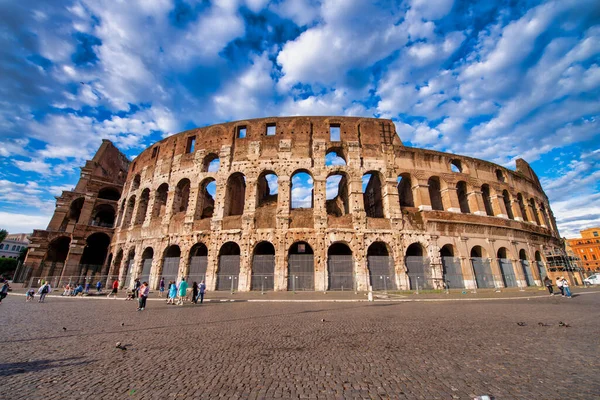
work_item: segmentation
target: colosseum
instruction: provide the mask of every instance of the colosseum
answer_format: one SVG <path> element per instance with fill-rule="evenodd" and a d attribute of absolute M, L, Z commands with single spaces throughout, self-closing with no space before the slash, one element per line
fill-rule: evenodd
<path fill-rule="evenodd" d="M 156 288 L 161 277 L 171 281 L 186 277 L 191 281 L 205 281 L 209 290 L 247 291 L 409 290 L 449 288 L 463 289 L 537 286 L 548 273 L 548 254 L 560 254 L 562 245 L 549 203 L 536 175 L 527 162 L 518 158 L 515 171 L 480 159 L 404 146 L 391 120 L 348 117 L 274 117 L 231 122 L 180 132 L 152 145 L 129 162 L 106 140 L 100 150 L 117 164 L 99 156 L 89 162 L 76 189 L 58 198 L 57 211 L 47 230 L 34 233 L 29 261 L 34 263 L 34 276 L 48 275 L 50 263 L 55 274 L 117 276 L 122 287 L 138 276 Z M 96 219 L 98 206 L 115 208 L 109 220 Z M 100 244 L 90 243 L 90 237 L 105 235 Z M 90 269 L 86 257 L 99 266 Z M 59 252 L 56 242 L 63 239 Z"/>

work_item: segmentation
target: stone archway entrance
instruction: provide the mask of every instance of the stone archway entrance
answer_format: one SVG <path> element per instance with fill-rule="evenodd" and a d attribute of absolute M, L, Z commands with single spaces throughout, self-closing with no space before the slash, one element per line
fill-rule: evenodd
<path fill-rule="evenodd" d="M 238 289 L 240 266 L 240 248 L 238 244 L 233 242 L 226 242 L 221 248 L 219 254 L 219 261 L 217 277 L 216 290 L 219 291 L 225 291 L 229 290 L 233 292 Z"/>
<path fill-rule="evenodd" d="M 425 252 L 423 246 L 418 243 L 412 243 L 407 249 L 405 259 L 408 277 L 409 277 L 410 289 L 414 290 L 425 289 L 433 289 L 433 281 L 429 258 L 424 256 Z"/>
<path fill-rule="evenodd" d="M 369 247 L 367 251 L 367 260 L 370 282 L 373 291 L 379 291 L 396 290 L 396 282 L 393 258 L 389 256 L 389 253 L 386 244 L 382 242 L 374 242 Z"/>
<path fill-rule="evenodd" d="M 355 279 L 354 278 L 354 264 L 352 252 L 346 244 L 342 243 L 333 243 L 328 250 L 328 290 L 336 291 L 339 290 L 354 290 Z"/>
<path fill-rule="evenodd" d="M 454 256 L 454 247 L 448 243 L 440 249 L 440 254 L 442 263 L 444 283 L 448 289 L 461 289 L 465 287 L 464 283 L 464 279 L 461 266 L 460 259 Z"/>
<path fill-rule="evenodd" d="M 314 291 L 314 255 L 313 250 L 309 244 L 305 242 L 297 242 L 291 245 L 288 252 L 288 291 Z"/>

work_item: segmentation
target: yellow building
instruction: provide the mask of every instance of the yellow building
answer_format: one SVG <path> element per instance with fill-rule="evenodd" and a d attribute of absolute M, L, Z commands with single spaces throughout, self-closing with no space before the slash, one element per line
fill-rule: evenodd
<path fill-rule="evenodd" d="M 600 271 L 600 227 L 595 227 L 580 231 L 581 235 L 581 238 L 567 239 L 569 245 L 576 256 L 581 259 L 583 269 L 587 272 Z"/>

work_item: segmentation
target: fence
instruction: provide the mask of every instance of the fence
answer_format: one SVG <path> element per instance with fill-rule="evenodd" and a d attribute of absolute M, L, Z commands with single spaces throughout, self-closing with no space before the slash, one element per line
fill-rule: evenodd
<path fill-rule="evenodd" d="M 44 282 L 48 282 L 52 288 L 58 291 L 62 290 L 67 284 L 72 288 L 73 288 L 81 284 L 85 290 L 87 284 L 89 284 L 89 293 L 98 293 L 96 283 L 101 282 L 101 288 L 100 292 L 106 294 L 112 290 L 112 285 L 115 280 L 118 280 L 118 275 L 107 275 L 97 276 L 75 275 L 73 276 L 61 276 L 39 277 L 31 277 L 28 281 L 23 283 L 23 287 L 38 289 Z"/>
<path fill-rule="evenodd" d="M 288 258 L 288 291 L 314 291 L 314 256 L 305 254 L 291 254 Z"/>
<path fill-rule="evenodd" d="M 274 290 L 274 281 L 275 259 L 275 255 L 253 255 L 252 264 L 251 290 L 270 291 Z"/>

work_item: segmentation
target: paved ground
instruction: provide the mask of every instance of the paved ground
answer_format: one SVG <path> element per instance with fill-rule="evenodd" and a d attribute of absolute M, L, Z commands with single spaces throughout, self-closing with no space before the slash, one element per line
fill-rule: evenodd
<path fill-rule="evenodd" d="M 57 399 L 77 398 L 112 399 L 258 398 L 369 399 L 389 398 L 414 399 L 467 399 L 486 394 L 498 399 L 593 399 L 600 393 L 600 339 L 600 294 L 589 292 L 570 299 L 557 297 L 416 303 L 292 303 L 214 302 L 199 306 L 171 306 L 157 301 L 149 302 L 146 312 L 136 312 L 134 303 L 121 300 L 106 300 L 50 298 L 45 304 L 25 303 L 24 297 L 11 295 L 0 304 L 2 348 L 0 352 L 0 397 L 9 399 L 32 398 Z M 118 340 L 128 347 L 125 351 L 114 348 Z M 572 327 L 558 327 L 559 320 L 568 323 Z"/>

